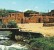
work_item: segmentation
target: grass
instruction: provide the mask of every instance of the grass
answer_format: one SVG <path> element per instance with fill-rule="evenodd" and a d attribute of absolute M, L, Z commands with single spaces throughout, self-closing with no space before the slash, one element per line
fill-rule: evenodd
<path fill-rule="evenodd" d="M 35 49 L 42 50 L 54 50 L 54 37 L 48 37 L 50 38 L 43 37 L 45 38 L 35 38 L 28 40 L 30 41 L 29 48 L 31 50 Z"/>

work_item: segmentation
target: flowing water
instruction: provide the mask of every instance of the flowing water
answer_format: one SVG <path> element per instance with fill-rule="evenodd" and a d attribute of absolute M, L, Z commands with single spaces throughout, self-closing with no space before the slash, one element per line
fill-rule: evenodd
<path fill-rule="evenodd" d="M 22 46 L 21 44 L 17 44 L 17 43 L 12 41 L 10 42 L 9 41 L 10 41 L 8 37 L 7 36 L 11 33 L 7 31 L 0 31 L 0 50 L 28 50 L 26 46 Z M 11 43 L 8 47 L 7 45 L 9 42 L 10 44 Z M 8 42 L 7 44 L 7 40 Z"/>

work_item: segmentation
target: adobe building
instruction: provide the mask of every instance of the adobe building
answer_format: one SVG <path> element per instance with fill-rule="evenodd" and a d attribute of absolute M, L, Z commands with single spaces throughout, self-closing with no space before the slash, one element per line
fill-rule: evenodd
<path fill-rule="evenodd" d="M 54 20 L 54 14 L 53 16 L 54 13 L 50 13 L 50 15 L 44 15 L 37 13 L 29 13 L 29 16 L 28 13 L 25 17 L 25 13 L 21 12 L 16 12 L 14 13 L 9 13 L 8 16 L 4 17 L 1 17 L 0 15 L 0 25 L 4 24 L 8 24 L 9 21 L 13 20 L 17 23 L 40 23 L 47 22 L 45 23 L 49 22 L 48 23 L 52 22 L 53 24 Z"/>
<path fill-rule="evenodd" d="M 43 22 L 46 23 L 54 23 L 54 16 L 47 16 L 43 17 Z"/>
<path fill-rule="evenodd" d="M 8 16 L 4 17 L 0 17 L 0 23 L 6 24 L 10 21 L 13 20 L 17 23 L 23 23 L 24 21 L 23 22 L 24 14 L 23 12 L 18 12 L 20 13 L 16 12 L 18 13 L 9 13 Z"/>
<path fill-rule="evenodd" d="M 39 14 L 34 14 L 36 13 L 32 14 L 29 14 L 29 17 L 24 17 L 26 18 L 25 22 L 26 20 L 26 23 L 42 23 L 43 21 L 43 17 Z"/>
<path fill-rule="evenodd" d="M 43 16 L 43 22 L 46 23 L 54 23 L 54 11 L 53 13 L 51 12 L 50 12 L 48 13 L 47 14 Z"/>

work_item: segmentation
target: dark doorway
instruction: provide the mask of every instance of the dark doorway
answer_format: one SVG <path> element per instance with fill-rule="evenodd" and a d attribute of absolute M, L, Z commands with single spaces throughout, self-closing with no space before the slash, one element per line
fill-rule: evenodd
<path fill-rule="evenodd" d="M 23 23 L 23 19 L 21 19 L 21 23 Z"/>
<path fill-rule="evenodd" d="M 41 18 L 39 18 L 38 20 L 39 24 L 41 22 Z"/>
<path fill-rule="evenodd" d="M 0 26 L 2 23 L 2 19 L 0 19 Z"/>

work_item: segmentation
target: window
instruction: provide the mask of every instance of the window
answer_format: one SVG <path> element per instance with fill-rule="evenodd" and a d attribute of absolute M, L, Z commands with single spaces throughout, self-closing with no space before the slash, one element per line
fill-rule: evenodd
<path fill-rule="evenodd" d="M 38 20 L 39 24 L 41 22 L 41 18 L 39 18 Z"/>
<path fill-rule="evenodd" d="M 23 19 L 21 19 L 21 23 L 23 23 Z"/>
<path fill-rule="evenodd" d="M 20 20 L 19 18 L 18 20 Z"/>
<path fill-rule="evenodd" d="M 54 14 L 51 15 L 54 16 Z"/>
<path fill-rule="evenodd" d="M 13 17 L 15 14 L 12 14 Z"/>
<path fill-rule="evenodd" d="M 19 14 L 18 15 L 19 17 Z"/>
<path fill-rule="evenodd" d="M 30 18 L 29 19 L 30 21 Z"/>
<path fill-rule="evenodd" d="M 38 15 L 33 15 L 36 16 Z"/>

